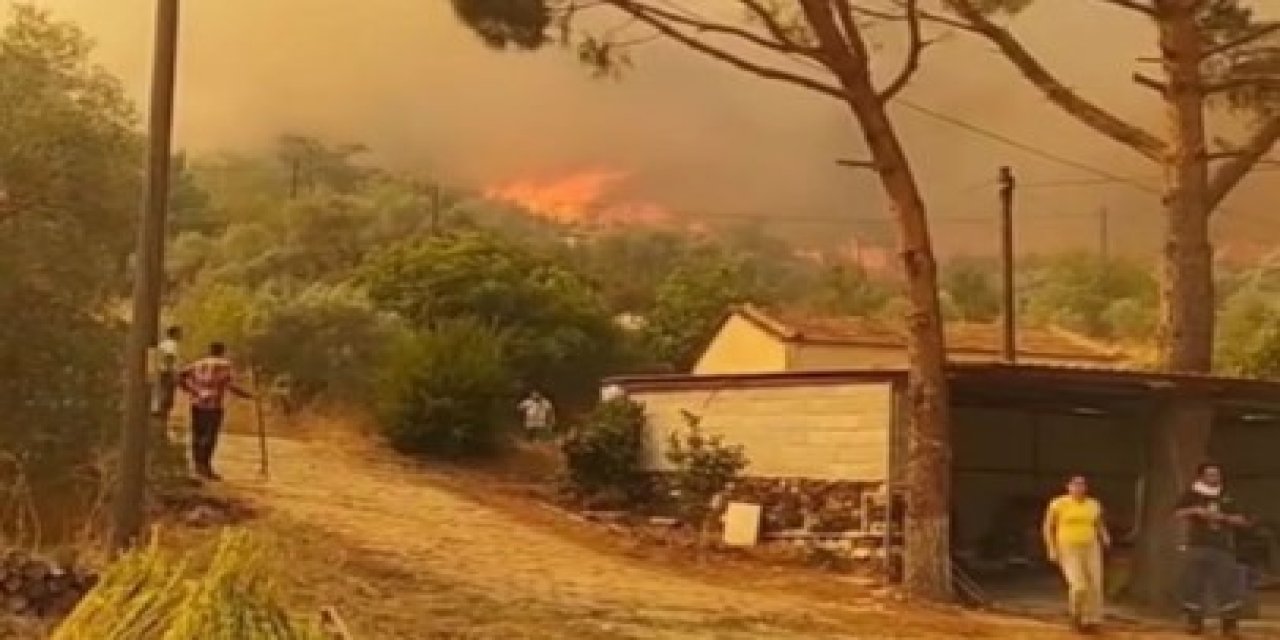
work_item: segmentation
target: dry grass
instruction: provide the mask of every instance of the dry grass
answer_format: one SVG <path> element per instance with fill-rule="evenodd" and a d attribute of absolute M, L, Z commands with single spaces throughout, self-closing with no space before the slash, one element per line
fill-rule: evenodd
<path fill-rule="evenodd" d="M 230 439 L 226 465 L 237 495 L 267 509 L 252 526 L 282 541 L 279 572 L 295 605 L 309 611 L 336 604 L 361 638 L 766 638 L 915 638 L 926 640 L 949 638 L 1069 638 L 1054 626 L 951 609 L 908 606 L 879 597 L 862 588 L 818 572 L 763 566 L 747 559 L 721 558 L 696 564 L 680 549 L 656 548 L 620 534 L 569 519 L 540 505 L 540 488 L 556 469 L 555 451 L 539 446 L 522 448 L 515 456 L 480 468 L 409 463 L 380 451 L 342 419 L 310 420 L 305 431 L 308 441 L 273 440 L 275 476 L 265 485 L 253 479 L 257 452 L 253 439 Z M 1114 633 L 1108 637 L 1156 639 L 1160 634 Z"/>
<path fill-rule="evenodd" d="M 225 471 L 231 480 L 223 498 L 250 502 L 262 515 L 247 525 L 278 541 L 278 573 L 291 603 L 304 612 L 335 604 L 361 639 L 413 640 L 443 638 L 775 639 L 815 640 L 829 638 L 941 640 L 945 638 L 1063 639 L 1074 637 L 1052 624 L 948 609 L 905 605 L 819 571 L 770 566 L 748 558 L 721 556 L 700 559 L 679 546 L 657 546 L 607 528 L 576 521 L 544 505 L 559 466 L 558 451 L 546 445 L 522 446 L 511 456 L 479 467 L 408 462 L 373 446 L 368 421 L 332 414 L 285 421 L 269 418 L 273 475 L 268 482 L 257 478 L 257 439 L 231 436 L 224 447 Z M 232 433 L 251 434 L 256 430 L 249 406 L 233 412 Z M 1107 637 L 1152 640 L 1173 636 L 1131 630 L 1110 632 Z M 186 532 L 197 539 L 208 532 Z"/>

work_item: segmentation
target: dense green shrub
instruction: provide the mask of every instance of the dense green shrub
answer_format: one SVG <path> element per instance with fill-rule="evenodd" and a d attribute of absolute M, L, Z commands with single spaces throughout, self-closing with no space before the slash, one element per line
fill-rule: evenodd
<path fill-rule="evenodd" d="M 396 351 L 379 382 L 379 412 L 384 433 L 391 445 L 404 453 L 448 457 L 468 457 L 485 455 L 498 451 L 507 439 L 512 410 L 516 399 L 516 386 L 506 354 L 506 334 L 475 321 L 448 321 L 406 342 Z"/>
<path fill-rule="evenodd" d="M 9 375 L 0 376 L 0 511 L 0 538 L 19 535 L 18 529 L 41 530 L 45 540 L 61 538 L 83 524 L 80 519 L 99 490 L 101 453 L 113 442 L 119 426 L 120 370 L 120 347 L 124 341 L 123 327 L 94 317 L 4 277 L 7 271 L 0 263 L 0 308 L 6 309 L 6 321 L 0 325 L 0 365 Z M 36 512 L 23 510 L 29 504 Z"/>
<path fill-rule="evenodd" d="M 534 247 L 488 232 L 468 232 L 421 239 L 376 254 L 361 274 L 373 300 L 380 308 L 400 315 L 416 330 L 425 330 L 442 321 L 473 318 L 498 328 L 506 334 L 508 360 L 523 385 L 543 391 L 560 405 L 574 405 L 594 398 L 600 377 L 616 371 L 623 351 L 623 337 L 598 293 L 582 276 Z"/>
<path fill-rule="evenodd" d="M 233 359 L 245 369 L 260 373 L 267 379 L 286 382 L 292 404 L 326 403 L 359 408 L 373 404 L 377 379 L 393 349 L 401 343 L 407 330 L 396 316 L 377 310 L 360 288 L 349 284 L 313 284 L 296 291 L 280 283 L 268 282 L 256 291 L 237 285 L 221 283 L 205 279 L 186 292 L 176 312 L 177 320 L 186 330 L 185 360 L 200 356 L 212 340 L 228 343 Z"/>
<path fill-rule="evenodd" d="M 82 31 L 27 3 L 7 3 L 0 13 L 0 170 L 0 348 L 0 506 L 0 537 L 16 534 L 21 518 L 37 520 L 44 542 L 60 537 L 89 511 L 89 498 L 100 490 L 100 455 L 118 432 L 123 333 L 115 307 L 123 291 L 142 175 L 136 121 L 119 82 L 90 60 L 92 44 Z"/>
<path fill-rule="evenodd" d="M 226 343 L 231 350 L 233 359 L 239 361 L 244 359 L 247 341 L 256 317 L 261 314 L 265 301 L 257 292 L 241 286 L 219 282 L 210 278 L 205 278 L 186 291 L 173 313 L 173 320 L 184 328 L 183 360 L 191 360 L 203 355 L 210 343 L 216 341 Z"/>
<path fill-rule="evenodd" d="M 359 289 L 351 286 L 318 284 L 308 287 L 296 296 L 276 298 L 266 305 L 254 323 L 247 341 L 247 352 L 260 371 L 270 378 L 287 380 L 292 401 L 299 403 L 325 402 L 357 407 L 369 406 L 374 396 L 378 373 L 392 354 L 393 349 L 403 343 L 405 330 L 397 317 L 377 311 Z"/>
<path fill-rule="evenodd" d="M 641 405 L 625 399 L 619 399 L 601 404 L 573 430 L 563 445 L 567 465 L 570 488 L 577 496 L 592 502 L 620 506 L 636 503 L 648 497 L 650 492 L 648 477 L 643 468 L 645 457 L 645 414 Z"/>
<path fill-rule="evenodd" d="M 710 515 L 712 498 L 724 491 L 749 464 L 742 446 L 726 444 L 720 435 L 705 435 L 700 428 L 701 417 L 685 412 L 687 430 L 670 433 L 666 457 L 673 467 L 670 482 L 674 497 L 682 515 L 687 522 L 701 523 Z"/>

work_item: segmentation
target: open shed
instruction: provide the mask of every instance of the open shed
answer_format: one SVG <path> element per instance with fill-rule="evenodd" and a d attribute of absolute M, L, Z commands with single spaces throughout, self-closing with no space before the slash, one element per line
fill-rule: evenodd
<path fill-rule="evenodd" d="M 1077 473 L 1089 476 L 1107 507 L 1112 528 L 1121 534 L 1132 530 L 1142 499 L 1151 429 L 1173 399 L 1195 393 L 1210 400 L 1215 411 L 1211 458 L 1222 463 L 1240 500 L 1266 521 L 1280 524 L 1280 466 L 1275 457 L 1280 448 L 1280 384 L 1254 380 L 1132 371 L 986 363 L 958 363 L 948 366 L 952 387 L 954 492 L 952 514 L 956 556 L 979 557 L 1023 545 L 1027 553 L 1039 552 L 1034 531 L 1045 500 L 1059 491 L 1066 476 Z M 901 407 L 906 371 L 898 367 L 876 370 L 624 377 L 610 380 L 647 408 L 653 469 L 661 470 L 667 433 L 685 427 L 689 416 L 697 416 L 703 429 L 744 447 L 751 462 L 746 475 L 798 483 L 842 485 L 893 495 L 903 480 L 904 424 Z"/>

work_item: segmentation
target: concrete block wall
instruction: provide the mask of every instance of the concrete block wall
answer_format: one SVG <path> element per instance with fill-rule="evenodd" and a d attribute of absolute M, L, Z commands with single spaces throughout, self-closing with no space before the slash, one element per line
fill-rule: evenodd
<path fill-rule="evenodd" d="M 887 473 L 889 436 L 893 413 L 894 391 L 890 383 L 788 384 L 767 387 L 709 390 L 654 390 L 631 392 L 631 397 L 645 406 L 648 419 L 652 471 L 666 470 L 665 452 L 670 434 L 687 430 L 684 412 L 699 416 L 702 432 L 722 435 L 726 443 L 743 446 L 750 463 L 744 475 L 757 477 L 876 482 L 884 481 Z"/>

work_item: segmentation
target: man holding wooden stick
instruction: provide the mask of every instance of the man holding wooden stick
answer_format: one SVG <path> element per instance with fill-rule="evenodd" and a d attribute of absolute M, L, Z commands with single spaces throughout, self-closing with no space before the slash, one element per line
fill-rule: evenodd
<path fill-rule="evenodd" d="M 243 398 L 253 398 L 252 394 L 235 385 L 233 364 L 226 356 L 226 346 L 220 342 L 213 342 L 207 356 L 185 367 L 180 376 L 180 386 L 191 396 L 192 462 L 195 473 L 206 480 L 221 480 L 220 476 L 213 470 L 212 463 L 219 435 L 225 415 L 225 397 L 228 392 Z"/>

